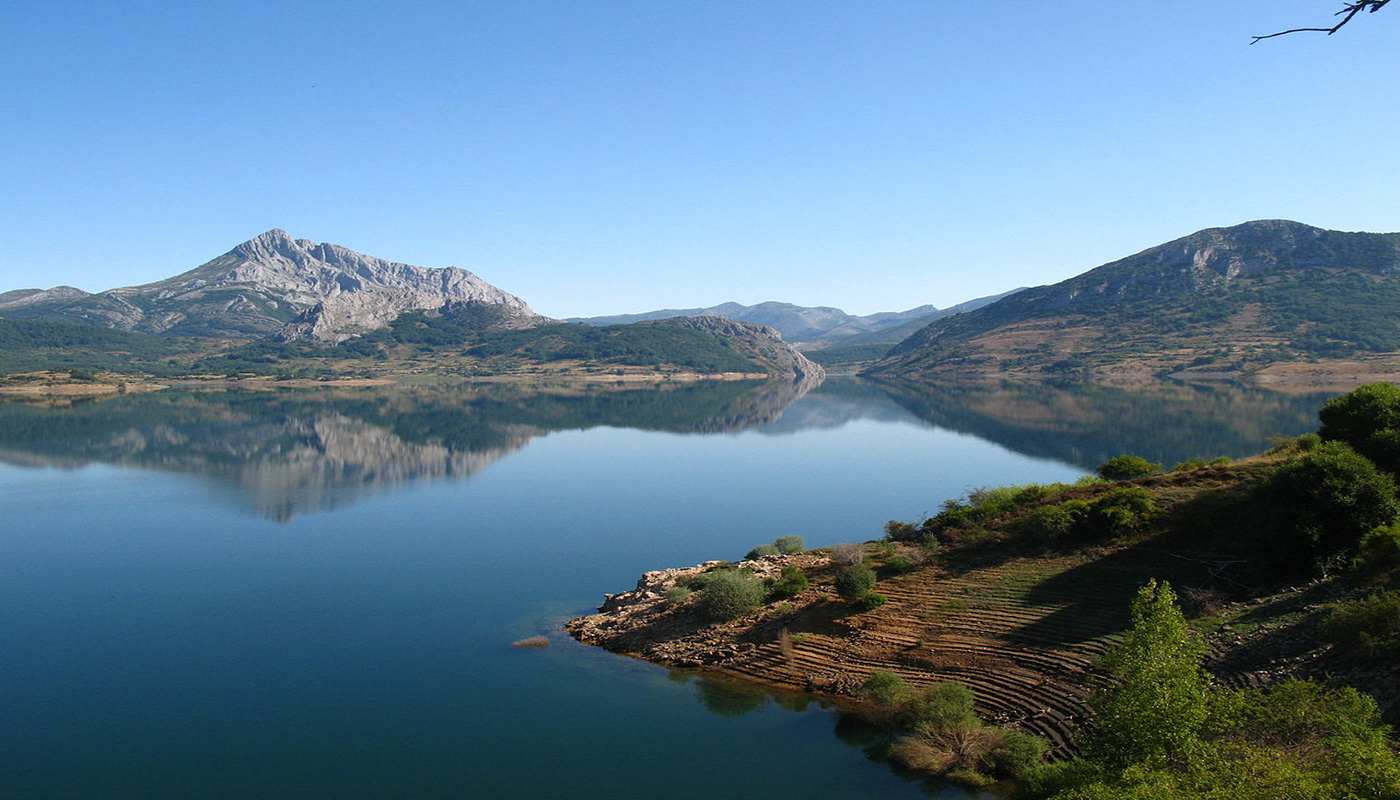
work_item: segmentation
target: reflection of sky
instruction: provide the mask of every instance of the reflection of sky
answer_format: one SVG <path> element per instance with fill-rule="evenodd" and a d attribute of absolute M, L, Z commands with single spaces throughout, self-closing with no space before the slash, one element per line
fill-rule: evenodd
<path fill-rule="evenodd" d="M 10 697 L 0 727 L 7 756 L 0 768 L 0 794 L 39 797 L 61 777 L 80 797 L 175 798 L 194 784 L 228 798 L 302 794 L 348 798 L 568 797 L 586 800 L 644 795 L 662 785 L 668 798 L 703 800 L 716 792 L 823 800 L 869 795 L 910 799 L 924 794 L 833 736 L 834 719 L 817 709 L 799 715 L 769 702 L 741 717 L 718 715 L 696 699 L 694 686 L 667 680 L 663 671 L 558 641 L 545 651 L 515 651 L 508 642 L 551 630 L 559 617 L 585 611 L 647 570 L 737 556 L 779 535 L 798 534 L 812 546 L 876 537 L 888 518 L 914 518 L 968 483 L 1057 479 L 1074 471 L 924 425 L 861 420 L 774 437 L 752 429 L 718 437 L 603 427 L 545 434 L 466 481 L 411 481 L 354 503 L 274 522 L 228 502 L 220 484 L 179 472 L 94 465 L 68 472 L 0 467 L 1 551 L 0 678 Z"/>

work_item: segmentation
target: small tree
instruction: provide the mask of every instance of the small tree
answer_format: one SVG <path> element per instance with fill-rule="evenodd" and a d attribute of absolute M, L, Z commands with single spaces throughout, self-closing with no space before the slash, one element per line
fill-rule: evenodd
<path fill-rule="evenodd" d="M 711 622 L 720 622 L 732 620 L 758 609 L 766 598 L 767 591 L 761 581 L 750 574 L 732 569 L 727 569 L 708 573 L 703 581 L 699 601 L 700 613 Z"/>
<path fill-rule="evenodd" d="M 1208 715 L 1208 677 L 1199 666 L 1204 655 L 1204 644 L 1189 630 L 1169 583 L 1150 580 L 1139 592 L 1132 605 L 1132 626 L 1121 641 L 1105 657 L 1103 661 L 1118 683 L 1095 696 L 1093 704 L 1098 714 L 1099 729 L 1087 748 L 1092 755 L 1107 764 L 1123 767 L 1133 763 L 1146 763 L 1156 767 L 1187 762 L 1200 748 L 1200 733 Z"/>
<path fill-rule="evenodd" d="M 876 576 L 873 570 L 862 564 L 842 566 L 838 568 L 834 581 L 835 588 L 840 596 L 845 599 L 853 602 L 861 600 L 872 590 L 876 583 Z"/>
<path fill-rule="evenodd" d="M 786 554 L 798 553 L 802 552 L 806 549 L 803 537 L 796 535 L 787 535 L 776 538 L 773 543 L 779 553 Z"/>

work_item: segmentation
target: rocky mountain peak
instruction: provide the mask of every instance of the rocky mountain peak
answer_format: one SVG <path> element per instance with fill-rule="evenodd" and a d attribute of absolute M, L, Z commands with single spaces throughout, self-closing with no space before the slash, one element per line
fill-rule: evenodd
<path fill-rule="evenodd" d="M 11 298 L 31 306 L 44 302 L 49 316 L 81 320 L 110 327 L 141 332 L 220 337 L 304 339 L 334 343 L 383 326 L 401 314 L 412 311 L 434 311 L 450 303 L 492 307 L 496 326 L 525 327 L 551 321 L 535 313 L 524 301 L 461 269 L 418 267 L 362 254 L 339 245 L 296 238 L 276 227 L 187 272 L 151 284 L 115 289 L 95 295 L 28 295 Z"/>

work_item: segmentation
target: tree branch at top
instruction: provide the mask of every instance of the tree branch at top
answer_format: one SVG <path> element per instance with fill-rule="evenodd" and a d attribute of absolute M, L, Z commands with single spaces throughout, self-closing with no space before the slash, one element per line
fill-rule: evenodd
<path fill-rule="evenodd" d="M 1346 2 L 1343 8 L 1334 15 L 1343 17 L 1332 27 L 1313 27 L 1297 28 L 1278 32 L 1266 35 L 1252 37 L 1251 45 L 1261 40 L 1299 32 L 1323 32 L 1329 35 L 1335 33 L 1349 22 L 1358 14 L 1363 11 L 1373 13 L 1386 5 L 1391 0 L 1355 0 L 1351 2 Z"/>

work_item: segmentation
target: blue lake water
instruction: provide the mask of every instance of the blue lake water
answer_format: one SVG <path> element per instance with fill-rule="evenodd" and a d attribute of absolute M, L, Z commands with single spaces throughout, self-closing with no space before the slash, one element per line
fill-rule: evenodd
<path fill-rule="evenodd" d="M 795 698 L 749 694 L 578 645 L 556 631 L 560 622 L 631 586 L 642 571 L 740 556 L 755 545 L 795 533 L 813 547 L 878 537 L 886 519 L 919 520 L 976 485 L 1072 480 L 1111 455 L 1132 451 L 1159 460 L 1256 453 L 1270 436 L 1305 432 L 1322 398 L 1229 388 L 1165 386 L 1148 389 L 876 386 L 834 379 L 818 387 L 727 385 L 597 390 L 476 386 L 226 393 L 171 391 L 57 408 L 0 406 L 0 798 L 571 798 L 759 796 L 821 798 L 967 796 L 902 778 L 867 757 L 833 712 Z M 542 633 L 552 640 L 547 649 L 512 649 L 511 642 Z"/>

